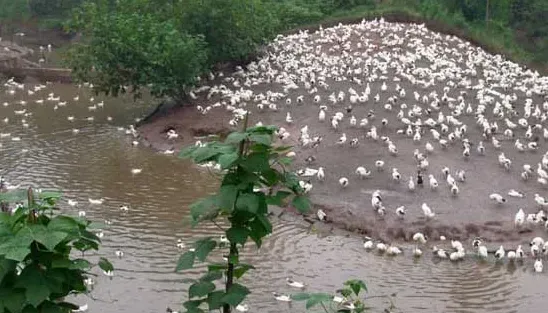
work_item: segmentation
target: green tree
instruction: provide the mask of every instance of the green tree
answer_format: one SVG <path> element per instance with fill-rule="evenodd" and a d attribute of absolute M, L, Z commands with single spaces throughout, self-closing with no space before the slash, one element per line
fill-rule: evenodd
<path fill-rule="evenodd" d="M 67 56 L 67 63 L 73 70 L 74 75 L 78 80 L 93 82 L 96 91 L 114 95 L 126 92 L 126 87 L 139 96 L 143 87 L 148 87 L 153 96 L 160 97 L 169 96 L 180 101 L 184 98 L 189 87 L 195 83 L 197 77 L 204 72 L 207 66 L 207 55 L 205 43 L 202 36 L 189 34 L 179 30 L 175 21 L 166 18 L 154 10 L 150 10 L 151 2 L 140 0 L 120 0 L 113 4 L 108 1 L 88 2 L 76 13 L 68 29 L 84 33 L 84 41 L 72 46 Z"/>
<path fill-rule="evenodd" d="M 64 300 L 69 295 L 80 294 L 88 292 L 85 281 L 92 264 L 85 259 L 71 256 L 73 251 L 79 251 L 98 250 L 100 242 L 99 238 L 89 230 L 90 222 L 84 219 L 55 214 L 57 209 L 55 202 L 61 195 L 57 193 L 45 192 L 35 195 L 29 188 L 25 206 L 20 206 L 8 212 L 0 212 L 0 312 L 12 313 L 21 312 L 35 313 L 42 312 L 63 312 L 68 313 L 79 307 Z M 0 194 L 0 201 L 11 202 L 20 201 L 25 191 L 13 191 Z M 105 271 L 113 271 L 112 265 L 105 259 L 100 259 L 99 266 Z"/>
<path fill-rule="evenodd" d="M 202 34 L 209 47 L 211 65 L 219 62 L 244 60 L 254 53 L 257 47 L 273 37 L 281 26 L 273 8 L 267 1 L 259 0 L 181 0 L 176 7 L 182 28 L 192 34 Z"/>
<path fill-rule="evenodd" d="M 207 221 L 219 225 L 216 221 L 221 219 L 230 225 L 225 229 L 219 226 L 224 232 L 228 241 L 228 251 L 226 263 L 209 264 L 207 273 L 198 279 L 185 280 L 191 283 L 189 290 L 189 300 L 183 304 L 187 312 L 195 313 L 221 309 L 226 313 L 241 303 L 250 292 L 248 288 L 234 280 L 240 278 L 254 266 L 240 262 L 238 250 L 251 240 L 260 248 L 264 238 L 272 232 L 272 226 L 268 218 L 269 214 L 268 205 L 282 206 L 291 199 L 291 204 L 301 212 L 307 212 L 310 206 L 308 198 L 304 196 L 297 177 L 287 169 L 292 160 L 285 156 L 291 147 L 273 145 L 272 139 L 276 128 L 272 126 L 245 128 L 240 132 L 231 133 L 223 142 L 210 142 L 202 147 L 192 146 L 182 151 L 181 156 L 192 159 L 197 165 L 212 162 L 219 164 L 224 172 L 218 192 L 191 205 L 191 221 L 192 225 Z M 181 255 L 176 267 L 176 271 L 192 268 L 196 260 L 204 262 L 212 250 L 224 247 L 210 236 L 197 241 L 193 249 Z M 224 277 L 226 281 L 224 290 L 217 290 L 214 282 Z M 248 121 L 246 115 L 244 125 Z"/>

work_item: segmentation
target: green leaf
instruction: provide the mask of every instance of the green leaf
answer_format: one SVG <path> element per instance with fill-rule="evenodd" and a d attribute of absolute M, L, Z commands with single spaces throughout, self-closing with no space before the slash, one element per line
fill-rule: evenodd
<path fill-rule="evenodd" d="M 278 191 L 275 195 L 271 196 L 269 196 L 266 198 L 267 204 L 271 205 L 282 206 L 283 204 L 283 200 L 288 197 L 292 193 L 285 191 Z"/>
<path fill-rule="evenodd" d="M 61 198 L 62 197 L 62 193 L 57 191 L 44 191 L 39 194 L 39 198 L 43 200 L 50 199 L 54 199 L 56 200 Z"/>
<path fill-rule="evenodd" d="M 208 271 L 212 272 L 213 271 L 226 271 L 228 267 L 229 266 L 225 263 L 220 263 L 216 264 L 212 264 L 208 265 Z"/>
<path fill-rule="evenodd" d="M 276 170 L 271 168 L 261 173 L 262 178 L 265 180 L 265 185 L 271 187 L 271 186 L 275 186 L 279 181 L 279 174 Z"/>
<path fill-rule="evenodd" d="M 266 171 L 270 169 L 268 154 L 264 152 L 253 152 L 239 162 L 241 166 L 251 172 L 261 172 Z"/>
<path fill-rule="evenodd" d="M 74 259 L 76 260 L 72 260 L 70 265 L 68 268 L 68 269 L 85 270 L 90 269 L 91 267 L 91 265 L 87 260 L 83 259 Z"/>
<path fill-rule="evenodd" d="M 234 185 L 229 185 L 222 185 L 219 190 L 218 195 L 218 206 L 222 209 L 228 212 L 232 212 L 238 193 L 238 188 Z"/>
<path fill-rule="evenodd" d="M 348 298 L 352 295 L 352 290 L 348 289 L 349 288 L 345 288 L 340 291 L 343 296 L 343 297 Z"/>
<path fill-rule="evenodd" d="M 225 293 L 222 291 L 215 291 L 208 294 L 208 297 L 206 301 L 208 304 L 209 310 L 211 311 L 219 309 L 223 306 L 222 298 L 224 297 Z"/>
<path fill-rule="evenodd" d="M 267 234 L 273 233 L 272 232 L 272 225 L 267 217 L 263 215 L 258 215 L 257 214 L 256 219 L 263 227 Z"/>
<path fill-rule="evenodd" d="M 98 264 L 101 269 L 106 272 L 113 271 L 114 269 L 113 265 L 105 258 L 101 257 Z"/>
<path fill-rule="evenodd" d="M 344 283 L 345 286 L 349 286 L 356 296 L 359 296 L 360 291 L 363 290 L 367 292 L 367 288 L 365 283 L 361 280 L 349 280 Z"/>
<path fill-rule="evenodd" d="M 269 229 L 271 230 L 272 226 L 266 217 L 258 215 L 249 223 L 250 231 L 249 235 L 259 248 L 261 247 L 263 238 L 270 233 Z M 267 223 L 266 225 L 263 223 Z"/>
<path fill-rule="evenodd" d="M 191 285 L 189 289 L 189 298 L 202 297 L 206 296 L 209 293 L 215 290 L 215 284 L 211 282 L 207 281 L 201 281 Z"/>
<path fill-rule="evenodd" d="M 247 132 L 251 134 L 272 134 L 279 129 L 277 126 L 271 125 L 267 125 L 265 126 L 254 126 L 247 129 Z"/>
<path fill-rule="evenodd" d="M 50 221 L 47 226 L 48 230 L 53 231 L 57 231 L 69 233 L 76 232 L 80 231 L 79 230 L 79 225 L 77 221 L 71 217 L 59 215 L 50 220 Z"/>
<path fill-rule="evenodd" d="M 23 261 L 26 257 L 31 252 L 30 247 L 14 246 L 10 246 L 12 247 L 7 247 L 6 249 L 2 249 L 0 250 L 0 254 L 4 254 L 4 257 L 7 259 L 13 260 L 18 262 Z"/>
<path fill-rule="evenodd" d="M 230 144 L 235 144 L 239 143 L 247 138 L 247 133 L 237 132 L 233 132 L 229 134 L 225 140 L 225 143 Z"/>
<path fill-rule="evenodd" d="M 254 193 L 241 193 L 238 197 L 236 203 L 236 208 L 239 210 L 245 210 L 251 213 L 257 213 L 259 206 L 259 196 Z"/>
<path fill-rule="evenodd" d="M 46 237 L 41 239 L 41 241 L 37 240 L 39 242 L 43 244 L 48 250 L 53 251 L 57 245 L 63 241 L 68 235 L 67 233 L 55 231 L 48 231 Z"/>
<path fill-rule="evenodd" d="M 300 212 L 303 213 L 307 213 L 310 209 L 311 205 L 310 201 L 306 196 L 302 196 L 298 195 L 299 196 L 295 196 L 292 201 L 292 205 Z"/>
<path fill-rule="evenodd" d="M 189 300 L 183 303 L 183 307 L 189 310 L 193 309 L 197 309 L 201 304 L 204 301 L 202 300 Z"/>
<path fill-rule="evenodd" d="M 322 293 L 314 293 L 316 294 L 311 294 L 309 299 L 307 300 L 306 305 L 306 309 L 309 309 L 315 306 L 320 303 L 332 300 L 333 296 L 328 294 Z"/>
<path fill-rule="evenodd" d="M 25 305 L 25 292 L 23 289 L 19 289 L 11 288 L 11 290 L 4 289 L 0 290 L 0 309 L 2 305 L 6 308 L 11 312 L 20 312 L 22 307 Z"/>
<path fill-rule="evenodd" d="M 192 157 L 194 161 L 195 162 L 199 164 L 202 163 L 208 162 L 214 160 L 216 156 L 220 154 L 220 152 L 213 146 L 208 145 L 204 147 L 200 147 L 193 152 Z"/>
<path fill-rule="evenodd" d="M 227 303 L 234 307 L 241 303 L 250 292 L 249 289 L 242 285 L 235 283 L 230 288 L 222 299 L 222 302 Z"/>
<path fill-rule="evenodd" d="M 22 201 L 26 201 L 28 197 L 27 196 L 27 190 L 25 189 L 15 189 L 17 190 L 13 190 L 6 192 L 0 193 L 0 202 L 5 202 L 12 203 Z"/>
<path fill-rule="evenodd" d="M 16 267 L 17 263 L 17 262 L 0 257 L 0 282 L 2 281 L 5 276 L 9 273 L 14 271 Z"/>
<path fill-rule="evenodd" d="M 218 160 L 218 162 L 220 165 L 222 169 L 227 169 L 231 167 L 236 160 L 238 160 L 238 154 L 236 153 L 228 153 L 230 154 L 225 154 L 220 156 Z"/>
<path fill-rule="evenodd" d="M 217 246 L 217 242 L 213 240 L 210 238 L 206 238 L 196 242 L 195 247 L 195 255 L 198 260 L 202 262 L 206 259 L 210 252 Z"/>
<path fill-rule="evenodd" d="M 295 301 L 301 301 L 308 300 L 310 298 L 310 294 L 308 293 L 299 293 L 291 295 L 291 299 Z"/>
<path fill-rule="evenodd" d="M 217 206 L 217 195 L 213 195 L 199 200 L 190 205 L 191 217 L 195 220 L 207 219 L 205 218 L 216 216 L 219 210 Z"/>
<path fill-rule="evenodd" d="M 199 280 L 202 281 L 213 281 L 221 279 L 223 277 L 223 273 L 218 271 L 212 271 L 203 275 Z"/>
<path fill-rule="evenodd" d="M 234 277 L 237 277 L 235 278 L 240 279 L 247 271 L 251 269 L 255 269 L 255 267 L 249 264 L 239 263 L 241 264 L 236 265 L 234 269 Z"/>
<path fill-rule="evenodd" d="M 293 160 L 292 158 L 287 157 L 283 157 L 279 159 L 278 162 L 283 165 L 288 166 L 292 164 Z"/>
<path fill-rule="evenodd" d="M 248 137 L 250 141 L 265 145 L 270 146 L 272 142 L 272 136 L 268 134 L 252 134 Z"/>
<path fill-rule="evenodd" d="M 189 146 L 185 147 L 180 151 L 178 156 L 181 158 L 190 158 L 194 152 L 198 149 L 198 147 L 194 145 Z"/>
<path fill-rule="evenodd" d="M 177 272 L 183 270 L 189 269 L 193 267 L 195 259 L 195 252 L 191 251 L 187 251 L 179 258 L 175 271 Z"/>
<path fill-rule="evenodd" d="M 43 301 L 48 299 L 51 292 L 48 287 L 49 283 L 41 270 L 36 266 L 27 266 L 22 272 L 16 284 L 16 287 L 25 288 L 25 293 L 26 299 L 28 303 L 37 308 Z"/>
<path fill-rule="evenodd" d="M 234 226 L 232 227 L 226 231 L 226 235 L 229 241 L 232 243 L 244 245 L 249 235 L 249 230 L 243 227 L 239 226 Z"/>

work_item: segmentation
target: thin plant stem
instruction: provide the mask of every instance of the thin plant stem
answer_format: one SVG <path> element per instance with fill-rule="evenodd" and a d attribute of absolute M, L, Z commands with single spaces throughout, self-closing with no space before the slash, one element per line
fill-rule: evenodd
<path fill-rule="evenodd" d="M 325 306 L 323 302 L 320 302 L 320 303 L 322 307 L 326 313 L 330 313 L 329 312 Z"/>
<path fill-rule="evenodd" d="M 227 231 L 219 225 L 215 220 L 211 220 L 211 222 L 221 230 L 224 232 Z"/>
<path fill-rule="evenodd" d="M 238 255 L 238 252 L 236 244 L 231 242 L 230 245 L 230 250 L 228 260 L 228 265 L 226 275 L 227 278 L 225 286 L 225 292 L 228 292 L 231 287 L 232 287 L 233 283 L 234 268 L 233 257 Z M 244 140 L 240 143 L 238 157 L 241 158 L 245 153 L 245 147 L 246 141 Z M 248 114 L 246 114 L 244 118 L 243 128 L 243 132 L 247 131 L 248 121 Z M 224 304 L 223 309 L 223 313 L 231 313 L 231 308 L 229 304 Z M 235 205 L 239 196 L 239 192 L 238 192 L 235 199 L 234 204 Z"/>

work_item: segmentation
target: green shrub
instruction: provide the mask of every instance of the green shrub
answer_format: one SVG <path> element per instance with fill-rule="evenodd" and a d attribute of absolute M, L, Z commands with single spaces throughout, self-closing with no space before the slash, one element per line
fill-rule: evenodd
<path fill-rule="evenodd" d="M 210 63 L 214 64 L 218 62 L 245 60 L 261 44 L 273 37 L 280 27 L 279 21 L 276 16 L 274 11 L 269 9 L 263 0 L 182 0 L 178 7 L 180 25 L 186 32 L 196 35 L 203 35 L 209 48 Z"/>
<path fill-rule="evenodd" d="M 92 266 L 86 259 L 71 256 L 71 252 L 78 251 L 98 250 L 100 242 L 99 238 L 88 230 L 90 222 L 83 219 L 53 214 L 56 209 L 55 202 L 60 196 L 56 193 L 46 192 L 38 194 L 35 200 L 33 192 L 29 188 L 27 204 L 10 212 L 5 210 L 6 206 L 2 206 L 3 210 L 0 214 L 0 312 L 12 313 L 21 312 L 29 313 L 48 312 L 70 312 L 79 306 L 66 302 L 65 296 L 87 293 L 85 282 L 88 271 Z M 0 201 L 6 203 L 10 200 L 20 200 L 22 192 L 14 191 L 13 192 L 0 194 Z M 113 271 L 112 265 L 106 259 L 101 259 L 99 266 L 105 271 Z"/>
<path fill-rule="evenodd" d="M 144 12 L 136 12 L 131 6 L 142 1 L 126 0 L 119 0 L 115 11 L 107 5 L 87 3 L 73 19 L 72 29 L 83 32 L 85 41 L 71 47 L 67 56 L 68 65 L 73 69 L 73 75 L 79 80 L 92 82 L 97 91 L 115 95 L 125 92 L 124 86 L 129 86 L 138 96 L 143 86 L 148 86 L 152 94 L 157 97 L 169 96 L 178 99 L 183 99 L 186 87 L 193 85 L 197 77 L 205 71 L 207 59 L 206 44 L 200 35 L 193 36 L 179 30 L 175 22 L 171 20 L 165 20 L 157 14 Z"/>

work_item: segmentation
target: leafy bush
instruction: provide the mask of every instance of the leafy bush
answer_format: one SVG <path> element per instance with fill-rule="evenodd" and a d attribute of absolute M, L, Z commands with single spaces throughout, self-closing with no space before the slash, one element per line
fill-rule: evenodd
<path fill-rule="evenodd" d="M 126 0 L 119 0 L 114 9 L 106 4 L 87 3 L 75 16 L 69 29 L 83 31 L 85 42 L 73 45 L 68 54 L 68 64 L 73 70 L 74 76 L 80 80 L 92 82 L 97 91 L 115 95 L 127 91 L 123 86 L 129 86 L 138 96 L 143 87 L 148 86 L 152 94 L 157 97 L 169 96 L 181 100 L 187 87 L 193 85 L 197 77 L 205 71 L 207 59 L 206 44 L 201 36 L 195 36 L 179 31 L 174 21 L 166 20 L 156 13 L 134 11 L 135 5 L 144 1 Z"/>
<path fill-rule="evenodd" d="M 66 296 L 77 294 L 86 293 L 87 288 L 84 282 L 88 271 L 92 266 L 86 259 L 70 257 L 73 250 L 84 252 L 90 250 L 98 250 L 100 242 L 99 238 L 88 230 L 90 222 L 82 219 L 53 214 L 56 209 L 55 201 L 59 198 L 59 194 L 46 192 L 38 194 L 38 198 L 34 199 L 33 192 L 29 188 L 27 206 L 21 206 L 11 212 L 0 211 L 0 312 L 12 313 L 21 312 L 29 313 L 40 312 L 70 312 L 79 306 L 64 301 Z M 0 194 L 0 200 L 14 200 L 17 196 L 17 191 L 10 194 Z M 99 265 L 106 271 L 112 270 L 112 265 L 103 258 Z"/>
<path fill-rule="evenodd" d="M 244 60 L 261 44 L 273 37 L 280 28 L 279 22 L 274 11 L 261 0 L 182 0 L 178 6 L 179 20 L 183 29 L 192 34 L 203 35 L 209 47 L 210 63 L 214 64 L 218 62 Z"/>
<path fill-rule="evenodd" d="M 281 24 L 286 29 L 295 27 L 301 25 L 315 22 L 326 16 L 323 12 L 322 7 L 315 3 L 313 4 L 302 3 L 296 0 L 289 0 L 281 1 L 271 0 L 270 5 L 278 18 Z"/>
<path fill-rule="evenodd" d="M 367 293 L 367 285 L 361 280 L 352 279 L 344 282 L 344 287 L 339 291 L 339 295 L 335 295 L 323 293 L 300 293 L 292 295 L 291 298 L 296 301 L 306 301 L 306 310 L 320 305 L 325 313 L 362 313 L 366 311 L 365 304 L 361 297 L 362 291 Z M 391 312 L 388 308 L 385 312 Z M 391 302 L 390 310 L 393 306 Z"/>
<path fill-rule="evenodd" d="M 272 226 L 269 220 L 268 205 L 281 205 L 288 202 L 290 197 L 293 206 L 302 212 L 306 212 L 310 206 L 308 198 L 302 195 L 302 190 L 296 176 L 285 168 L 291 163 L 291 159 L 285 156 L 291 147 L 275 147 L 271 141 L 276 128 L 272 126 L 263 126 L 246 129 L 244 126 L 244 131 L 231 133 L 224 142 L 211 142 L 202 147 L 192 146 L 182 151 L 181 156 L 192 159 L 196 164 L 204 164 L 212 162 L 219 164 L 224 173 L 218 192 L 191 205 L 191 221 L 193 226 L 201 222 L 209 221 L 221 228 L 215 221 L 220 218 L 226 219 L 230 227 L 224 230 L 228 244 L 228 253 L 226 263 L 209 264 L 207 272 L 201 278 L 185 280 L 191 284 L 189 290 L 189 300 L 183 304 L 187 312 L 195 313 L 221 309 L 226 313 L 241 303 L 250 292 L 248 288 L 233 281 L 240 278 L 249 270 L 255 268 L 249 264 L 241 263 L 239 259 L 239 250 L 250 239 L 260 248 L 264 238 L 272 232 Z M 203 262 L 214 248 L 223 248 L 224 242 L 219 243 L 210 236 L 196 241 L 194 249 L 182 254 L 176 266 L 176 271 L 192 268 L 196 260 Z M 217 290 L 214 282 L 226 277 L 225 290 Z M 246 115 L 244 124 L 248 123 Z"/>
<path fill-rule="evenodd" d="M 78 7 L 85 0 L 24 0 L 27 2 L 31 12 L 34 16 L 43 17 L 66 17 L 72 9 Z M 17 0 L 10 0 L 13 1 L 19 1 Z"/>

